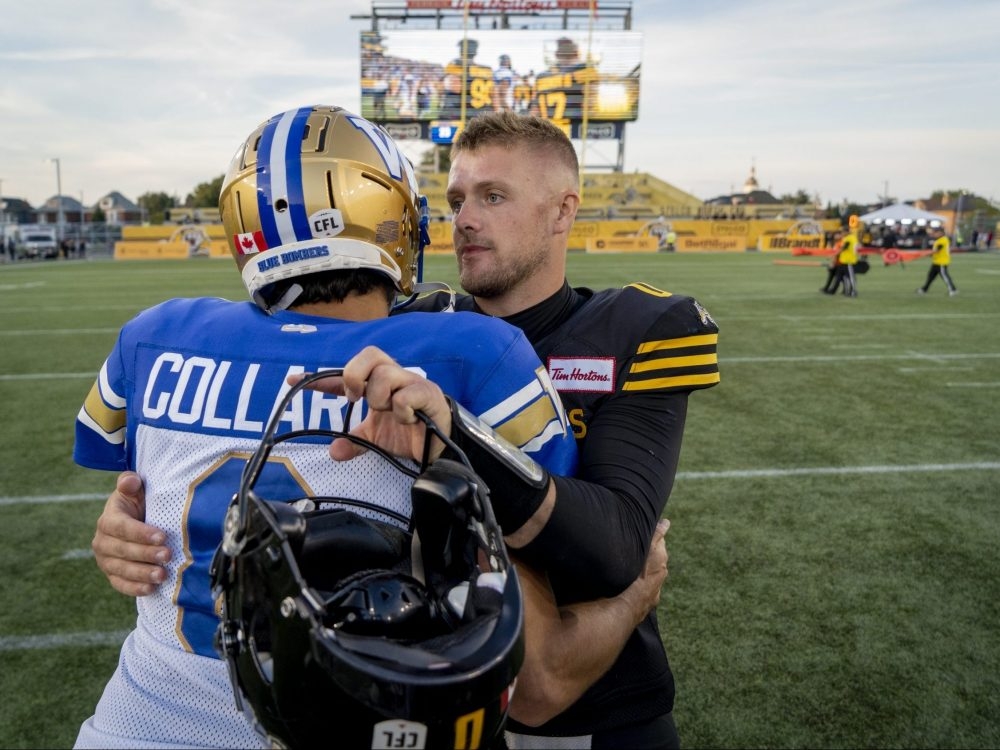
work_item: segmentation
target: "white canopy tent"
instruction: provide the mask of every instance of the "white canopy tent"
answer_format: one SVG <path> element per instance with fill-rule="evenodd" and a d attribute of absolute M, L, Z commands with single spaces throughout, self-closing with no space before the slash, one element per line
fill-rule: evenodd
<path fill-rule="evenodd" d="M 860 216 L 859 219 L 866 224 L 884 224 L 888 225 L 901 224 L 906 225 L 929 226 L 944 225 L 945 219 L 938 214 L 921 210 L 908 204 L 900 203 L 888 206 Z"/>

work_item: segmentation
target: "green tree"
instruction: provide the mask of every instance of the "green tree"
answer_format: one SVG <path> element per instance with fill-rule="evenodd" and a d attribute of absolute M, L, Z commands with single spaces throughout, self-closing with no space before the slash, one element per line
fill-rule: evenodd
<path fill-rule="evenodd" d="M 171 196 L 164 192 L 147 192 L 140 196 L 137 200 L 138 205 L 145 210 L 148 221 L 152 224 L 163 224 L 166 219 L 168 210 L 176 206 L 176 200 Z"/>
<path fill-rule="evenodd" d="M 805 189 L 801 188 L 793 194 L 784 194 L 778 199 L 783 203 L 797 205 L 808 205 L 813 203 L 813 199 Z"/>
<path fill-rule="evenodd" d="M 213 208 L 218 207 L 224 175 L 219 175 L 218 177 L 208 182 L 202 183 L 195 187 L 194 191 L 185 198 L 184 207 L 199 208 Z"/>

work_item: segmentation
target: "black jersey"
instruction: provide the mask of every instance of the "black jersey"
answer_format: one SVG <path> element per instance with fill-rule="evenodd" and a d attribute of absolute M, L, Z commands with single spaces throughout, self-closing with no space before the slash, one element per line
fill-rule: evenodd
<path fill-rule="evenodd" d="M 618 594 L 641 573 L 655 523 L 661 517 L 676 473 L 689 393 L 719 383 L 716 349 L 718 328 L 711 316 L 696 300 L 638 283 L 597 292 L 565 286 L 554 296 L 505 320 L 522 328 L 546 366 L 562 400 L 581 452 L 577 477 L 554 477 L 558 498 L 551 518 L 539 536 L 515 555 L 547 572 L 557 600 L 562 605 Z M 654 612 L 634 631 L 614 666 L 569 709 L 541 727 L 527 727 L 511 720 L 509 730 L 536 735 L 582 735 L 641 722 L 673 710 L 674 684 Z M 412 304 L 421 310 L 442 308 L 451 296 L 436 292 Z M 472 297 L 457 295 L 454 309 L 478 310 Z"/>

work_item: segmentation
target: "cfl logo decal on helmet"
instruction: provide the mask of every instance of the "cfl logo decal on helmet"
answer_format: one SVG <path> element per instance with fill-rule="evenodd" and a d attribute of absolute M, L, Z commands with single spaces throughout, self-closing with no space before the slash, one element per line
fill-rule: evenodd
<path fill-rule="evenodd" d="M 333 237 L 341 233 L 344 229 L 344 222 L 341 211 L 335 208 L 331 208 L 318 211 L 309 216 L 309 220 L 314 237 Z"/>
<path fill-rule="evenodd" d="M 422 750 L 426 749 L 427 725 L 417 722 L 402 720 L 388 720 L 375 724 L 373 728 L 371 748 L 375 750 L 394 750 L 402 748 L 408 750 Z"/>

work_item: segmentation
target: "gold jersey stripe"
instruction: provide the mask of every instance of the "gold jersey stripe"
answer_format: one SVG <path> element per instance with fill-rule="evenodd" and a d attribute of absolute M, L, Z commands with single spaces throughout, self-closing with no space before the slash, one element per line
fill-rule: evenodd
<path fill-rule="evenodd" d="M 638 347 L 637 353 L 642 354 L 665 349 L 671 349 L 711 345 L 716 345 L 718 340 L 718 333 L 713 333 L 665 340 L 645 342 Z"/>
<path fill-rule="evenodd" d="M 654 390 L 686 387 L 717 384 L 721 380 L 718 372 L 709 373 L 677 376 L 638 381 L 629 381 L 624 384 L 622 390 L 627 391 Z"/>
<path fill-rule="evenodd" d="M 647 361 L 634 363 L 630 369 L 630 373 L 639 373 L 665 369 L 673 369 L 704 365 L 717 365 L 717 354 L 707 354 L 660 358 Z"/>
<path fill-rule="evenodd" d="M 126 409 L 112 409 L 105 402 L 100 393 L 99 384 L 95 381 L 84 403 L 84 410 L 105 433 L 109 435 L 123 428 L 126 423 Z"/>
<path fill-rule="evenodd" d="M 543 395 L 533 404 L 524 409 L 511 419 L 499 425 L 496 429 L 497 433 L 516 446 L 521 446 L 543 432 L 545 425 L 559 419 L 551 400 Z"/>

